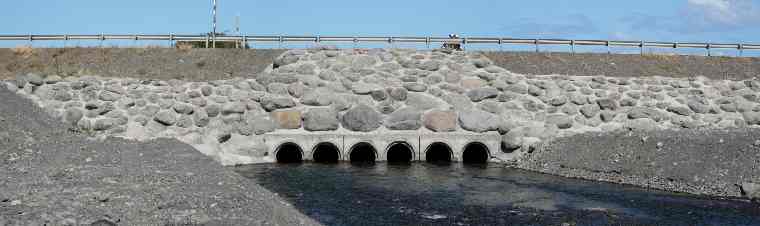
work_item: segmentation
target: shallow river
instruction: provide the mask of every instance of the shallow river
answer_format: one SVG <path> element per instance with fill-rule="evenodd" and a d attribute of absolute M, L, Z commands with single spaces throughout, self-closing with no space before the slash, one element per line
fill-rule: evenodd
<path fill-rule="evenodd" d="M 346 163 L 329 165 L 323 164 L 305 163 L 301 164 L 260 164 L 231 167 L 237 172 L 256 181 L 265 187 L 287 199 L 302 212 L 327 225 L 563 225 L 667 225 L 760 225 L 760 205 L 741 200 L 720 200 L 688 195 L 650 190 L 629 186 L 565 178 L 512 169 L 496 164 L 477 166 L 465 166 L 460 164 L 436 165 L 425 163 L 416 163 L 408 165 L 391 165 L 380 163 L 373 165 L 353 165 Z"/>

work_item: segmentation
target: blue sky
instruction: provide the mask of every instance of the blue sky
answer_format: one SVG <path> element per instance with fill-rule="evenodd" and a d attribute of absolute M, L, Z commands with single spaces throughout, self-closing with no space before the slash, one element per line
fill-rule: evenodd
<path fill-rule="evenodd" d="M 415 1 L 410 0 L 354 1 L 325 0 L 317 1 L 279 0 L 274 1 L 244 0 L 219 0 L 219 26 L 221 31 L 234 29 L 235 15 L 240 15 L 241 31 L 247 34 L 329 35 L 430 35 L 441 36 L 454 32 L 467 36 L 501 36 L 506 37 L 641 40 L 734 42 L 760 43 L 760 0 L 639 0 L 635 1 L 585 0 L 542 0 L 520 1 L 492 0 L 461 0 Z M 3 4 L 4 11 L 0 16 L 2 23 L 0 33 L 6 34 L 121 33 L 165 34 L 169 33 L 196 34 L 210 31 L 210 0 L 136 0 L 124 1 L 102 0 L 6 0 Z"/>

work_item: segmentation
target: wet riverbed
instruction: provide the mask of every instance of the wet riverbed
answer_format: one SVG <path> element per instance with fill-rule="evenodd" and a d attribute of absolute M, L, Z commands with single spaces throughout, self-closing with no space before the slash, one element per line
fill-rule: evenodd
<path fill-rule="evenodd" d="M 238 173 L 252 179 L 288 200 L 302 212 L 327 225 L 560 225 L 565 223 L 575 225 L 760 225 L 760 205 L 741 200 L 718 200 L 695 196 L 651 190 L 629 186 L 565 178 L 507 168 L 497 164 L 474 166 L 465 166 L 460 164 L 440 165 L 417 163 L 406 165 L 390 165 L 382 163 L 367 165 L 336 164 L 332 165 L 306 163 L 302 164 L 261 164 L 232 167 Z"/>

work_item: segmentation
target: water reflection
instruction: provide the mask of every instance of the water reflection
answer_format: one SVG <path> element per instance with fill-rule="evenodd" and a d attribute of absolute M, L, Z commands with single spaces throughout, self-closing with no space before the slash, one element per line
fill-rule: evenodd
<path fill-rule="evenodd" d="M 684 225 L 760 225 L 760 206 L 743 201 L 723 200 L 714 200 L 613 184 L 593 182 L 558 177 L 505 168 L 499 165 L 465 165 L 457 164 L 439 165 L 423 163 L 407 164 L 379 164 L 267 164 L 242 166 L 233 168 L 237 172 L 258 182 L 269 189 L 284 196 L 303 212 L 328 225 L 424 225 L 428 224 L 475 225 L 558 225 L 564 223 L 584 225 L 631 224 Z"/>

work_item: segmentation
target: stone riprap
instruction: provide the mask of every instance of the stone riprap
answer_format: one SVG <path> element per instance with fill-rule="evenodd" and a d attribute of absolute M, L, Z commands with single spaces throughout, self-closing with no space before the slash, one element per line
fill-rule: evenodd
<path fill-rule="evenodd" d="M 492 162 L 501 159 L 519 160 L 521 153 L 532 152 L 542 143 L 551 139 L 589 132 L 607 132 L 623 130 L 647 131 L 665 129 L 729 128 L 756 127 L 760 124 L 760 80 L 733 81 L 708 79 L 704 77 L 681 79 L 660 77 L 628 78 L 547 75 L 541 76 L 516 74 L 494 65 L 489 59 L 478 53 L 407 50 L 403 49 L 343 50 L 322 48 L 316 49 L 287 51 L 275 60 L 271 68 L 247 78 L 201 82 L 141 80 L 126 77 L 108 78 L 91 76 L 62 78 L 52 75 L 25 74 L 7 82 L 8 88 L 34 100 L 52 115 L 66 122 L 74 128 L 98 136 L 118 136 L 142 140 L 160 137 L 173 137 L 187 143 L 224 164 L 270 162 L 275 161 L 263 144 L 263 135 L 281 130 L 291 130 L 312 133 L 330 132 L 357 133 L 392 131 L 418 131 L 422 133 L 438 133 L 457 132 L 502 134 L 502 150 L 491 150 Z M 500 158 L 507 155 L 519 158 Z"/>

